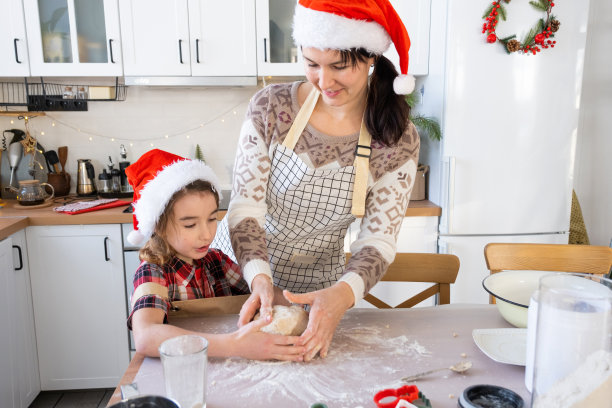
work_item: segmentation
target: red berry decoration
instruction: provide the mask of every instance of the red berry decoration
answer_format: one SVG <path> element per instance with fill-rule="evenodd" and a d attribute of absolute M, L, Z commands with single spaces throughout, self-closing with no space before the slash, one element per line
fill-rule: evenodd
<path fill-rule="evenodd" d="M 502 44 L 508 53 L 517 52 L 535 55 L 543 49 L 553 48 L 556 41 L 547 40 L 550 37 L 554 37 L 555 32 L 559 29 L 560 23 L 551 13 L 552 9 L 556 4 L 550 0 L 533 0 L 528 2 L 535 8 L 546 13 L 546 19 L 540 19 L 522 42 L 516 39 L 516 35 L 512 35 L 507 37 L 499 37 L 496 32 L 496 28 L 500 18 L 506 20 L 506 11 L 503 3 L 509 4 L 511 0 L 497 0 L 492 2 L 482 18 L 486 21 L 482 27 L 482 33 L 486 35 L 486 39 L 487 43 L 493 43 L 498 42 Z"/>

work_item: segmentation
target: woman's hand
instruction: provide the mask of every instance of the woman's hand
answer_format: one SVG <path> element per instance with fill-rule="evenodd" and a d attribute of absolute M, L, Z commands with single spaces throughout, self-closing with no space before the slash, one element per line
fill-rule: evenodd
<path fill-rule="evenodd" d="M 249 323 L 253 318 L 259 308 L 263 320 L 269 323 L 272 319 L 272 308 L 274 296 L 274 289 L 271 279 L 267 275 L 261 274 L 256 275 L 251 284 L 251 294 L 247 300 L 243 305 L 240 312 L 238 323 L 238 327 L 241 327 Z"/>
<path fill-rule="evenodd" d="M 234 343 L 234 351 L 229 355 L 235 355 L 250 359 L 261 360 L 268 360 L 273 359 L 287 361 L 304 361 L 304 355 L 305 347 L 301 345 L 295 345 L 300 338 L 297 336 L 288 336 L 265 333 L 259 330 L 268 323 L 262 318 L 244 325 L 235 332 L 230 335 Z"/>
<path fill-rule="evenodd" d="M 307 328 L 300 337 L 296 345 L 305 345 L 304 361 L 311 361 L 319 352 L 322 358 L 326 358 L 336 327 L 344 314 L 354 303 L 354 296 L 352 290 L 349 285 L 343 282 L 338 282 L 334 286 L 320 290 L 303 294 L 294 294 L 285 290 L 284 295 L 291 303 L 307 304 L 311 305 L 309 316 L 309 320 Z"/>

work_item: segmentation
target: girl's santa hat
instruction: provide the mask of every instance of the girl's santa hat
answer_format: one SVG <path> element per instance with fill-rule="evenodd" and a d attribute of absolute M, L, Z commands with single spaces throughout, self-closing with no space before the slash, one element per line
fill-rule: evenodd
<path fill-rule="evenodd" d="M 134 189 L 133 216 L 134 231 L 128 233 L 127 240 L 134 245 L 139 245 L 147 241 L 152 235 L 160 216 L 166 209 L 167 204 L 175 193 L 187 185 L 197 180 L 208 181 L 221 197 L 218 179 L 210 167 L 199 160 L 190 160 L 159 149 L 154 149 L 144 154 L 134 163 L 125 169 L 128 180 Z"/>
<path fill-rule="evenodd" d="M 408 74 L 410 39 L 406 29 L 400 18 L 388 0 L 299 0 L 295 10 L 293 29 L 293 37 L 296 45 L 304 47 L 312 47 L 320 49 L 327 49 L 346 50 L 354 48 L 363 48 L 374 54 L 379 55 L 383 54 L 393 42 L 400 58 L 400 75 L 395 78 L 393 87 L 396 94 L 409 94 L 414 90 L 415 80 L 413 76 Z"/>

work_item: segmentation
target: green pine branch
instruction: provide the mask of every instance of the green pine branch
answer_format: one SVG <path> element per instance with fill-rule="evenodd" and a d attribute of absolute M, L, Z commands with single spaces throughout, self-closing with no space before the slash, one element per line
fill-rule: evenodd
<path fill-rule="evenodd" d="M 439 124 L 435 118 L 422 116 L 423 115 L 418 115 L 411 117 L 411 120 L 421 135 L 426 135 L 432 140 L 436 141 L 440 141 L 442 137 L 441 129 Z"/>
<path fill-rule="evenodd" d="M 505 22 L 506 20 L 506 10 L 504 6 L 500 3 L 500 7 L 498 9 L 498 16 L 502 16 L 501 17 Z"/>
<path fill-rule="evenodd" d="M 405 99 L 410 108 L 414 108 L 414 107 L 419 101 L 419 96 L 418 92 L 414 91 L 413 92 L 405 96 Z"/>
<path fill-rule="evenodd" d="M 530 4 L 535 8 L 542 11 L 548 11 L 548 9 L 550 5 L 548 0 L 540 0 L 536 1 L 530 1 L 529 4 Z"/>
<path fill-rule="evenodd" d="M 487 18 L 490 14 L 493 8 L 493 4 L 491 3 L 486 10 L 482 17 L 483 19 Z"/>

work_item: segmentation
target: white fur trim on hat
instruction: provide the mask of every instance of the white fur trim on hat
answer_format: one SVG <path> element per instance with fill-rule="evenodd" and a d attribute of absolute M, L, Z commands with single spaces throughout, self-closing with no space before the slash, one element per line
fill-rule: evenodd
<path fill-rule="evenodd" d="M 127 240 L 134 245 L 145 242 L 151 237 L 159 218 L 165 209 L 169 201 L 174 194 L 185 186 L 196 180 L 204 180 L 211 183 L 221 199 L 220 184 L 212 169 L 199 160 L 179 160 L 165 167 L 141 189 L 140 197 L 134 205 L 134 214 L 138 221 L 138 230 L 128 234 Z"/>
<path fill-rule="evenodd" d="M 393 84 L 393 88 L 396 94 L 401 95 L 406 95 L 412 93 L 415 87 L 415 79 L 412 75 L 408 74 L 409 75 L 398 75 L 394 80 Z"/>
<path fill-rule="evenodd" d="M 381 54 L 387 50 L 391 43 L 391 38 L 383 27 L 378 22 L 352 19 L 327 12 L 318 11 L 307 8 L 298 4 L 295 10 L 293 37 L 297 46 L 312 47 L 320 49 L 331 49 L 346 50 L 352 48 L 363 48 L 374 54 Z"/>

